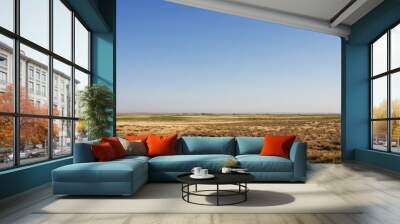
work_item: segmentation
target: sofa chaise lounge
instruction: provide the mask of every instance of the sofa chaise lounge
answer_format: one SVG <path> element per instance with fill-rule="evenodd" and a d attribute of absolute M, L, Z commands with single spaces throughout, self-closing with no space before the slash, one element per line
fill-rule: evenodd
<path fill-rule="evenodd" d="M 181 174 L 190 172 L 193 167 L 199 166 L 208 169 L 212 172 L 217 172 L 230 160 L 236 160 L 242 168 L 247 168 L 250 173 L 254 175 L 257 182 L 306 182 L 306 169 L 307 163 L 306 156 L 307 144 L 298 141 L 294 142 L 290 151 L 290 159 L 273 156 L 259 156 L 260 151 L 263 146 L 263 137 L 182 137 L 177 140 L 176 149 L 178 155 L 160 156 L 151 158 L 146 156 L 128 156 L 121 159 L 104 162 L 96 162 L 91 150 L 91 144 L 99 143 L 99 141 L 94 141 L 76 144 L 72 164 L 57 168 L 52 173 L 53 194 L 82 195 L 132 195 L 142 186 L 149 181 L 153 182 L 176 181 L 176 177 Z"/>

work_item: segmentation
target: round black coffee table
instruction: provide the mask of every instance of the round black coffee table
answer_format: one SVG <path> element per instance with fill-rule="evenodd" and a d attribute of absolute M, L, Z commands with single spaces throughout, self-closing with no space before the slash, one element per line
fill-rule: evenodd
<path fill-rule="evenodd" d="M 211 179 L 194 179 L 190 177 L 191 173 L 188 174 L 183 174 L 178 176 L 176 179 L 182 183 L 182 199 L 189 203 L 201 205 L 215 205 L 219 206 L 228 205 L 232 205 L 244 202 L 247 200 L 247 194 L 249 190 L 246 184 L 255 180 L 254 176 L 250 174 L 237 173 L 221 174 L 223 173 L 212 174 L 216 176 Z M 190 196 L 216 197 L 216 204 L 207 204 L 197 203 L 190 200 Z M 240 196 L 240 200 L 229 203 L 221 203 L 221 197 L 231 197 L 234 196 Z M 215 190 L 198 190 L 197 185 L 213 185 L 217 186 Z M 238 190 L 228 190 L 220 189 L 220 185 L 234 185 L 238 186 Z M 190 192 L 190 186 L 195 186 L 195 190 Z M 215 194 L 205 194 L 210 192 L 215 192 Z"/>

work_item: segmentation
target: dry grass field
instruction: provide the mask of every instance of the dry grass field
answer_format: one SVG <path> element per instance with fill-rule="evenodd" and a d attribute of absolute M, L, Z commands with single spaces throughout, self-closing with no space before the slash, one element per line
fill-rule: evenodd
<path fill-rule="evenodd" d="M 309 148 L 308 155 L 309 161 L 323 163 L 340 163 L 340 115 L 336 114 L 323 115 L 317 114 L 310 115 L 300 114 L 250 114 L 230 115 L 208 114 L 119 114 L 117 117 L 117 133 L 122 136 L 128 134 L 176 134 L 186 136 L 263 136 L 266 134 L 295 134 L 299 140 L 306 142 Z"/>

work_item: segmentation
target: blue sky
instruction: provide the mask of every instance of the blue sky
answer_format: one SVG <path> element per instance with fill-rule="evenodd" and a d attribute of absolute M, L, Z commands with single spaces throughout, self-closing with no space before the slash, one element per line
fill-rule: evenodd
<path fill-rule="evenodd" d="M 117 8 L 117 112 L 148 112 L 161 113 L 166 112 L 233 113 L 340 113 L 340 39 L 337 37 L 260 21 L 154 0 L 118 0 Z"/>

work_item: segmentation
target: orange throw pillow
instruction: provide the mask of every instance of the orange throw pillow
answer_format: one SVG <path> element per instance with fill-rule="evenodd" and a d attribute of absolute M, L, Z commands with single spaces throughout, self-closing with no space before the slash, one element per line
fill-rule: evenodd
<path fill-rule="evenodd" d="M 101 140 L 101 142 L 109 142 L 112 147 L 114 151 L 117 158 L 125 157 L 126 155 L 126 151 L 121 143 L 117 137 L 103 137 Z"/>
<path fill-rule="evenodd" d="M 146 141 L 148 137 L 149 136 L 143 135 L 137 135 L 139 136 L 131 135 L 126 135 L 124 138 L 129 141 L 134 141 L 139 140 L 145 142 L 146 142 Z"/>
<path fill-rule="evenodd" d="M 176 145 L 177 135 L 169 136 L 163 136 L 149 135 L 147 139 L 148 152 L 148 156 L 152 157 L 164 155 L 175 155 L 176 153 Z"/>
<path fill-rule="evenodd" d="M 104 143 L 97 144 L 93 144 L 91 145 L 91 149 L 97 161 L 103 162 L 104 161 L 109 161 L 117 158 L 115 154 L 115 152 L 111 144 L 107 142 L 102 142 Z"/>
<path fill-rule="evenodd" d="M 278 156 L 283 157 L 289 159 L 290 157 L 290 150 L 292 145 L 295 140 L 296 136 L 292 135 L 288 136 L 278 136 L 266 135 L 264 138 L 264 144 L 262 149 L 260 155 L 265 156 Z"/>

